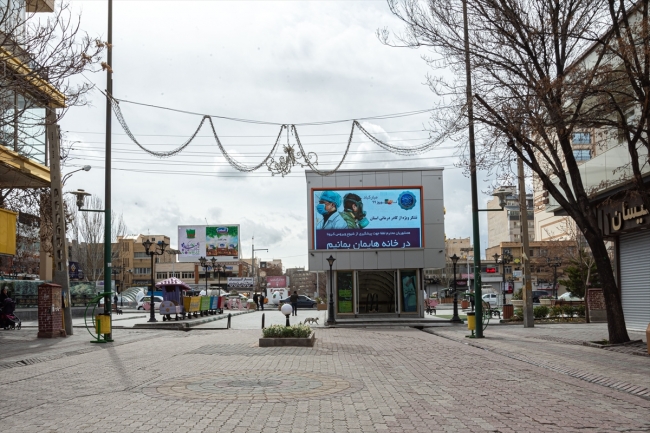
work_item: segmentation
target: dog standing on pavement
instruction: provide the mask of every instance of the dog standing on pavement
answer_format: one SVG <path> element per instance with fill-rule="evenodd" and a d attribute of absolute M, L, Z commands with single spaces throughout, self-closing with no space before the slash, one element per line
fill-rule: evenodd
<path fill-rule="evenodd" d="M 315 318 L 306 318 L 303 323 L 303 324 L 307 324 L 308 322 L 314 324 L 318 324 L 318 322 L 319 318 L 317 317 Z"/>

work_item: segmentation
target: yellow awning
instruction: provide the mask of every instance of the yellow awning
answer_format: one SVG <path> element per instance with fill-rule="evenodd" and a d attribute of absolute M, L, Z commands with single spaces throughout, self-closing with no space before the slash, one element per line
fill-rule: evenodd
<path fill-rule="evenodd" d="M 49 167 L 40 164 L 4 146 L 0 145 L 0 188 L 49 188 L 51 183 L 50 172 Z"/>
<path fill-rule="evenodd" d="M 7 67 L 11 69 L 13 73 L 24 78 L 32 87 L 32 89 L 25 89 L 26 92 L 38 97 L 45 98 L 47 101 L 46 105 L 51 108 L 65 108 L 65 97 L 62 93 L 46 80 L 45 80 L 32 71 L 29 67 L 10 52 L 0 46 L 0 60 L 6 63 Z"/>

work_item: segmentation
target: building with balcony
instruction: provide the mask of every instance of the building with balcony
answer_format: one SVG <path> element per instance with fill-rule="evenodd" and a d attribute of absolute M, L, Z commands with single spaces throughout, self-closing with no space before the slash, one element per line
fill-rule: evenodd
<path fill-rule="evenodd" d="M 22 44 L 21 38 L 25 29 L 25 18 L 27 13 L 47 13 L 53 11 L 54 0 L 1 0 L 0 5 L 2 16 L 0 23 L 0 111 L 0 189 L 28 189 L 49 188 L 51 182 L 49 164 L 49 147 L 46 134 L 46 126 L 56 124 L 56 110 L 66 108 L 65 96 L 47 80 L 47 70 L 38 64 Z M 16 256 L 15 241 L 11 242 L 4 238 L 16 238 L 16 214 L 2 213 L 4 230 L 0 240 L 0 254 L 7 256 Z M 42 254 L 41 261 L 41 278 L 51 277 L 51 266 Z"/>
<path fill-rule="evenodd" d="M 139 286 L 149 286 L 151 282 L 151 257 L 147 255 L 143 243 L 144 239 L 149 239 L 154 243 L 164 241 L 168 246 L 170 243 L 170 238 L 165 235 L 147 235 L 140 234 L 132 235 L 118 236 L 117 247 L 113 252 L 114 257 L 112 262 L 113 268 L 118 267 L 121 269 L 120 276 L 122 279 L 124 288 Z M 176 255 L 177 251 L 168 248 L 164 254 L 154 256 L 155 263 L 159 264 L 176 262 Z"/>

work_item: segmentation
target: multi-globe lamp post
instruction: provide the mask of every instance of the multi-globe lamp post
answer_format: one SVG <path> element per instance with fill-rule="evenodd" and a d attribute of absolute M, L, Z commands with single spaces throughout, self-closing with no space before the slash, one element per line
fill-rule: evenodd
<path fill-rule="evenodd" d="M 500 262 L 502 266 L 503 289 L 502 287 L 503 299 L 503 305 L 506 305 L 507 301 L 506 298 L 506 294 L 507 290 L 506 289 L 505 266 L 512 262 L 512 257 L 509 253 L 505 252 L 502 257 L 497 253 L 494 254 L 493 257 L 497 266 Z M 501 260 L 499 261 L 500 256 Z"/>
<path fill-rule="evenodd" d="M 150 318 L 147 322 L 157 322 L 155 315 L 155 301 L 154 294 L 155 282 L 154 275 L 155 277 L 154 260 L 154 256 L 164 254 L 165 249 L 168 245 L 162 240 L 158 241 L 155 245 L 151 240 L 147 239 L 142 243 L 145 249 L 145 253 L 151 257 L 151 285 L 150 308 Z M 153 245 L 155 248 L 151 249 Z"/>
<path fill-rule="evenodd" d="M 214 257 L 210 260 L 209 260 L 204 257 L 199 257 L 199 261 L 204 270 L 205 278 L 205 295 L 208 296 L 208 269 L 210 265 L 211 262 L 212 266 L 213 271 L 216 271 L 216 265 L 217 261 L 215 257 Z"/>
<path fill-rule="evenodd" d="M 449 258 L 452 260 L 453 265 L 454 283 L 454 288 L 453 311 L 453 316 L 450 322 L 455 323 L 463 323 L 458 314 L 458 295 L 456 275 L 456 267 L 457 263 L 460 258 L 455 254 Z"/>

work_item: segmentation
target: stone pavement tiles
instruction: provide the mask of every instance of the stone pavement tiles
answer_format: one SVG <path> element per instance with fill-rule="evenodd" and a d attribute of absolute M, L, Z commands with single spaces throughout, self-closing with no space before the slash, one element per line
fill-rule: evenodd
<path fill-rule="evenodd" d="M 5 432 L 163 432 L 501 432 L 650 431 L 650 400 L 572 377 L 463 343 L 409 328 L 380 329 L 318 329 L 315 348 L 258 348 L 259 330 L 198 331 L 186 332 L 132 331 L 115 333 L 116 344 L 94 345 L 78 341 L 79 354 L 73 355 L 71 342 L 63 351 L 70 354 L 27 365 L 15 363 L 0 370 L 0 424 Z M 591 353 L 647 359 L 586 347 Z"/>

